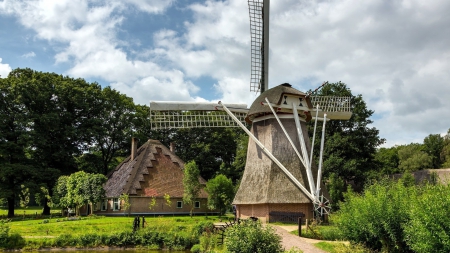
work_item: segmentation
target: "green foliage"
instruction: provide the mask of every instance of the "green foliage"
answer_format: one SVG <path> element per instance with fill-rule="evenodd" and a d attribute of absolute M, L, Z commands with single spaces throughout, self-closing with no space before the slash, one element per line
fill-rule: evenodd
<path fill-rule="evenodd" d="M 344 193 L 346 189 L 346 185 L 343 179 L 339 177 L 334 173 L 331 173 L 326 183 L 327 188 L 331 198 L 331 204 L 332 210 L 338 210 L 339 204 L 339 203 L 343 198 L 343 193 Z"/>
<path fill-rule="evenodd" d="M 441 153 L 443 149 L 444 145 L 444 138 L 439 134 L 431 134 L 425 138 L 424 141 L 424 150 L 431 158 L 431 168 L 437 169 L 442 167 L 440 167 L 442 163 L 441 158 Z"/>
<path fill-rule="evenodd" d="M 396 182 L 384 181 L 376 183 L 366 188 L 363 194 L 347 193 L 345 202 L 341 204 L 341 209 L 332 219 L 338 226 L 345 239 L 362 244 L 373 250 L 380 250 L 388 252 L 450 252 L 450 219 L 444 212 L 450 208 L 450 185 L 434 184 L 424 184 L 416 186 L 409 173 L 408 175 Z"/>
<path fill-rule="evenodd" d="M 104 175 L 98 174 L 92 174 L 81 171 L 72 174 L 69 176 L 61 176 L 58 180 L 56 184 L 54 189 L 53 202 L 61 207 L 79 207 L 86 204 L 99 202 L 104 198 L 105 192 L 103 185 L 107 179 Z"/>
<path fill-rule="evenodd" d="M 334 253 L 366 253 L 371 251 L 361 245 L 355 244 L 346 244 L 338 242 L 337 243 L 325 242 L 320 242 L 313 245 L 317 246 L 316 247 L 321 249 L 327 252 Z"/>
<path fill-rule="evenodd" d="M 443 137 L 444 139 L 443 147 L 440 155 L 441 159 L 442 163 L 443 161 L 442 168 L 450 168 L 450 128 L 447 132 L 447 134 Z"/>
<path fill-rule="evenodd" d="M 417 199 L 412 202 L 409 212 L 410 221 L 404 225 L 406 236 L 405 238 L 407 243 L 413 251 L 420 253 L 425 252 L 450 252 L 450 218 L 446 213 L 450 208 L 450 185 L 441 185 L 441 184 L 433 185 L 426 185 L 421 188 L 421 193 Z"/>
<path fill-rule="evenodd" d="M 317 95 L 322 96 L 343 96 L 350 97 L 352 109 L 352 117 L 348 120 L 341 121 L 337 120 L 327 122 L 325 132 L 325 143 L 323 159 L 323 176 L 325 181 L 329 178 L 332 173 L 346 183 L 344 190 L 350 181 L 355 183 L 351 185 L 358 191 L 362 189 L 366 179 L 372 177 L 376 172 L 377 164 L 374 158 L 378 146 L 384 143 L 385 140 L 379 137 L 379 131 L 375 128 L 369 125 L 374 122 L 369 118 L 373 115 L 374 111 L 368 109 L 362 95 L 353 95 L 347 85 L 341 82 L 327 84 L 320 90 Z M 320 141 L 316 141 L 314 145 L 316 164 L 318 164 L 318 158 L 320 146 Z M 308 127 L 310 139 L 312 139 L 314 124 L 313 120 Z M 322 126 L 318 123 L 317 133 L 322 132 Z M 335 196 L 340 196 L 340 193 L 336 193 Z M 343 189 L 339 187 L 334 190 Z"/>
<path fill-rule="evenodd" d="M 269 226 L 264 226 L 259 222 L 248 221 L 244 221 L 237 225 L 228 228 L 226 232 L 225 245 L 228 251 L 232 253 L 261 253 L 265 252 L 268 253 L 272 253 L 283 252 L 281 244 L 281 238 L 275 233 L 274 229 Z"/>
<path fill-rule="evenodd" d="M 20 197 L 20 207 L 25 208 L 27 207 L 30 200 L 30 193 L 29 188 L 23 185 L 21 185 L 21 191 L 19 195 Z"/>
<path fill-rule="evenodd" d="M 397 173 L 399 173 L 402 171 L 398 168 L 399 166 L 399 162 L 398 151 L 400 147 L 398 146 L 393 146 L 395 147 L 385 148 L 379 148 L 376 153 L 375 155 L 375 159 L 378 164 L 380 173 L 382 175 L 389 175 Z"/>
<path fill-rule="evenodd" d="M 121 205 L 122 207 L 125 211 L 129 209 L 131 206 L 129 199 L 129 195 L 124 193 L 122 193 L 119 198 L 119 201 L 121 201 Z"/>
<path fill-rule="evenodd" d="M 424 146 L 421 144 L 416 143 L 412 143 L 408 145 L 401 146 L 398 151 L 399 163 L 399 169 L 403 172 L 413 172 L 419 170 L 428 169 L 432 167 L 432 157 L 424 151 L 423 152 Z"/>
<path fill-rule="evenodd" d="M 149 209 L 152 210 L 156 205 L 156 197 L 154 196 L 153 195 L 149 203 Z"/>
<path fill-rule="evenodd" d="M 3 247 L 5 247 L 8 240 L 10 228 L 7 220 L 0 220 L 0 248 Z"/>
<path fill-rule="evenodd" d="M 349 192 L 345 197 L 346 201 L 341 204 L 341 208 L 334 220 L 339 227 L 344 237 L 353 242 L 362 243 L 368 247 L 375 250 L 382 250 L 390 252 L 404 252 L 408 250 L 403 229 L 403 227 L 409 220 L 407 213 L 416 195 L 415 187 L 407 187 L 401 179 L 397 182 L 383 181 L 367 187 L 361 195 Z"/>
<path fill-rule="evenodd" d="M 169 194 L 165 193 L 164 196 L 165 204 L 169 207 L 171 207 L 172 203 L 171 198 Z"/>
<path fill-rule="evenodd" d="M 234 197 L 235 192 L 234 191 L 234 187 L 232 181 L 223 175 L 218 175 L 207 182 L 205 191 L 206 190 L 208 194 L 208 206 L 212 209 L 219 209 L 221 215 L 225 214 L 228 207 L 230 207 L 232 201 Z"/>
<path fill-rule="evenodd" d="M 200 172 L 194 160 L 189 162 L 184 165 L 184 171 L 183 184 L 184 188 L 183 197 L 183 201 L 189 205 L 191 206 L 190 213 L 191 218 L 194 207 L 194 203 L 198 196 L 201 189 L 201 185 L 199 180 L 200 174 Z"/>
<path fill-rule="evenodd" d="M 189 250 L 193 253 L 202 253 L 204 251 L 203 247 L 199 244 L 196 244 Z"/>

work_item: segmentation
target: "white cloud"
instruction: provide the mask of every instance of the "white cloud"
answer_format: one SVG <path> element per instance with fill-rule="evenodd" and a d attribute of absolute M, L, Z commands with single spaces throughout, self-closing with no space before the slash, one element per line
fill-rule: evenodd
<path fill-rule="evenodd" d="M 36 56 L 36 54 L 32 51 L 30 52 L 29 52 L 25 54 L 22 55 L 22 57 L 27 58 L 31 58 Z"/>
<path fill-rule="evenodd" d="M 11 71 L 12 70 L 10 66 L 8 65 L 10 64 L 6 64 L 2 63 L 2 58 L 0 58 L 0 77 L 2 78 L 6 78 Z"/>
<path fill-rule="evenodd" d="M 163 12 L 175 2 L 175 0 L 127 0 L 124 2 L 135 5 L 139 10 L 144 11 L 150 13 L 158 14 Z"/>
<path fill-rule="evenodd" d="M 269 83 L 270 87 L 286 82 L 303 91 L 314 88 L 326 80 L 331 82 L 344 81 L 355 94 L 362 94 L 369 108 L 376 111 L 374 126 L 380 129 L 380 135 L 388 140 L 388 145 L 420 140 L 429 134 L 446 132 L 450 125 L 450 118 L 446 116 L 450 107 L 450 71 L 450 25 L 450 2 L 443 0 L 406 0 L 402 1 L 376 0 L 359 1 L 355 0 L 327 1 L 313 0 L 280 0 L 271 2 L 270 47 L 270 64 Z M 154 44 L 142 49 L 133 49 L 133 56 L 122 49 L 133 46 L 117 37 L 127 14 L 136 10 L 154 15 L 163 13 L 176 1 L 150 0 L 107 1 L 67 0 L 14 1 L 4 0 L 0 5 L 0 12 L 12 14 L 18 17 L 21 24 L 35 31 L 37 38 L 57 43 L 55 62 L 72 64 L 67 74 L 88 78 L 101 78 L 110 82 L 113 87 L 133 97 L 140 103 L 147 103 L 149 99 L 180 100 L 221 100 L 225 102 L 245 102 L 251 100 L 248 85 L 250 77 L 250 39 L 247 1 L 238 0 L 218 1 L 209 0 L 192 4 L 186 8 L 194 15 L 180 28 L 165 28 L 153 33 Z M 204 97 L 197 97 L 202 92 L 190 80 L 204 77 L 211 79 L 215 93 Z M 129 12 L 128 6 L 136 8 Z"/>

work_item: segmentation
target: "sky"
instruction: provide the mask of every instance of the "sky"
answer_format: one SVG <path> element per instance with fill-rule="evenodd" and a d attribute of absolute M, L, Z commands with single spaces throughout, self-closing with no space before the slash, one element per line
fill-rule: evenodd
<path fill-rule="evenodd" d="M 0 76 L 5 77 L 14 68 L 31 68 L 38 71 L 58 73 L 109 86 L 134 99 L 135 103 L 148 105 L 150 101 L 222 101 L 226 103 L 250 103 L 258 96 L 249 92 L 250 72 L 250 32 L 247 0 L 199 1 L 187 0 L 0 0 Z M 369 109 L 375 111 L 371 118 L 381 137 L 386 139 L 385 147 L 423 141 L 428 134 L 445 134 L 450 126 L 450 1 L 446 0 L 271 0 L 270 16 L 269 88 L 285 82 L 302 91 L 316 88 L 325 81 L 346 83 L 354 95 L 361 94 Z"/>

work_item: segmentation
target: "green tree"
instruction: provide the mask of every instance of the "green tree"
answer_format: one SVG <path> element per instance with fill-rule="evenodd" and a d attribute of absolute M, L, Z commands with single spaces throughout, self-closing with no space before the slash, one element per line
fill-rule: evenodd
<path fill-rule="evenodd" d="M 398 146 L 393 146 L 395 147 L 385 148 L 379 148 L 376 153 L 375 156 L 375 160 L 378 164 L 379 168 L 379 173 L 382 175 L 389 175 L 402 172 L 399 168 L 399 162 L 398 151 L 400 147 Z"/>
<path fill-rule="evenodd" d="M 124 193 L 120 195 L 119 199 L 122 203 L 122 204 L 124 211 L 128 210 L 131 206 L 129 199 L 129 195 Z"/>
<path fill-rule="evenodd" d="M 441 153 L 444 147 L 444 138 L 439 135 L 441 134 L 431 134 L 425 138 L 424 141 L 424 151 L 431 157 L 432 161 L 431 168 L 432 168 L 436 169 L 441 168 L 442 163 L 441 158 Z"/>
<path fill-rule="evenodd" d="M 399 163 L 399 167 L 402 172 L 411 172 L 419 170 L 428 169 L 432 167 L 432 157 L 425 152 L 422 144 L 414 143 L 410 143 L 412 144 L 401 146 L 398 151 Z"/>
<path fill-rule="evenodd" d="M 33 182 L 36 175 L 34 166 L 29 154 L 32 143 L 30 135 L 30 130 L 31 122 L 28 118 L 28 111 L 20 100 L 21 95 L 18 89 L 18 84 L 10 80 L 12 77 L 0 78 L 0 198 L 6 199 L 8 208 L 8 218 L 14 217 L 15 200 L 18 196 L 17 195 L 21 190 L 21 185 Z"/>
<path fill-rule="evenodd" d="M 183 201 L 187 204 L 191 206 L 190 213 L 191 218 L 193 216 L 192 215 L 194 207 L 194 203 L 196 199 L 197 199 L 201 189 L 201 185 L 199 181 L 200 173 L 200 172 L 194 160 L 189 162 L 184 165 L 184 173 L 183 182 L 184 190 L 183 197 Z"/>
<path fill-rule="evenodd" d="M 132 98 L 128 97 L 109 87 L 105 87 L 101 92 L 100 100 L 102 112 L 95 117 L 96 125 L 92 127 L 93 140 L 94 145 L 89 148 L 93 154 L 98 155 L 95 160 L 97 161 L 99 155 L 101 158 L 102 166 L 101 171 L 97 171 L 97 173 L 107 174 L 109 170 L 114 168 L 115 163 L 111 164 L 115 156 L 129 156 L 131 143 L 133 122 L 135 121 L 135 114 L 136 108 L 133 102 Z"/>
<path fill-rule="evenodd" d="M 217 175 L 217 176 L 209 180 L 206 185 L 206 189 L 205 189 L 208 194 L 208 206 L 212 209 L 219 209 L 221 215 L 225 214 L 226 210 L 230 206 L 235 194 L 234 187 L 232 181 L 223 175 Z"/>
<path fill-rule="evenodd" d="M 353 95 L 350 89 L 342 82 L 326 84 L 317 94 L 321 96 L 342 96 L 349 97 L 351 101 L 352 117 L 348 120 L 335 120 L 327 122 L 326 126 L 324 154 L 323 159 L 323 174 L 325 181 L 333 173 L 340 178 L 342 178 L 348 186 L 351 182 L 357 191 L 362 190 L 364 183 L 372 177 L 377 167 L 374 157 L 378 146 L 384 143 L 384 139 L 379 137 L 379 130 L 370 126 L 373 122 L 370 118 L 375 111 L 368 109 L 362 95 Z M 316 164 L 318 164 L 318 158 L 320 146 L 320 141 L 316 141 L 314 145 Z M 309 134 L 311 140 L 315 123 L 312 120 L 309 125 Z M 317 133 L 322 132 L 322 126 L 318 123 Z"/>
<path fill-rule="evenodd" d="M 60 206 L 65 208 L 74 207 L 77 209 L 77 215 L 79 215 L 79 207 L 86 205 L 95 203 L 102 200 L 105 196 L 105 192 L 103 188 L 103 185 L 107 180 L 105 176 L 101 174 L 92 174 L 80 171 L 67 176 L 63 176 L 59 177 L 54 190 L 54 202 Z"/>
<path fill-rule="evenodd" d="M 441 159 L 443 168 L 450 168 L 450 128 L 447 133 L 444 137 L 444 141 L 443 148 L 440 155 Z"/>

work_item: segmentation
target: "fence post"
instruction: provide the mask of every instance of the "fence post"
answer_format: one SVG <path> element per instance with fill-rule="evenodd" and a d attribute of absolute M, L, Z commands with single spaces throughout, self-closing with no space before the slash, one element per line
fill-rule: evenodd
<path fill-rule="evenodd" d="M 302 227 L 301 229 L 302 218 L 300 217 L 298 217 L 298 235 L 300 238 L 301 235 L 302 230 L 301 232 Z"/>

